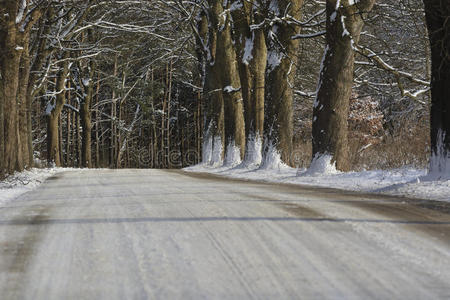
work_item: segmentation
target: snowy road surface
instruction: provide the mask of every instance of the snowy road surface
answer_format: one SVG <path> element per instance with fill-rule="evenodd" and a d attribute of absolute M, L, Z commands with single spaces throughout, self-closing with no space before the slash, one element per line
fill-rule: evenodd
<path fill-rule="evenodd" d="M 174 171 L 148 170 L 88 170 L 62 173 L 51 178 L 38 189 L 0 207 L 0 299 L 293 299 L 343 299 L 450 299 L 450 203 L 444 203 L 361 195 L 326 190 L 235 181 Z"/>

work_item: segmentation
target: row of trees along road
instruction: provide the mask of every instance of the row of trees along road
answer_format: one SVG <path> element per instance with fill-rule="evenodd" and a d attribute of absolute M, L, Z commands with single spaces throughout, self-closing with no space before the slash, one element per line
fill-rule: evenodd
<path fill-rule="evenodd" d="M 281 162 L 294 166 L 296 111 L 310 109 L 310 131 L 301 138 L 311 141 L 312 157 L 329 156 L 340 170 L 350 170 L 348 139 L 350 101 L 357 95 L 376 99 L 390 123 L 401 122 L 398 111 L 428 111 L 431 88 L 431 155 L 433 168 L 446 170 L 450 145 L 449 90 L 450 4 L 440 0 L 422 1 L 360 0 L 225 0 L 184 1 L 78 0 L 0 0 L 0 177 L 31 167 L 42 159 L 57 166 L 90 167 L 178 167 L 201 162 L 213 164 L 238 162 L 272 168 Z M 317 56 L 323 57 L 319 68 Z M 397 42 L 403 35 L 405 43 Z"/>

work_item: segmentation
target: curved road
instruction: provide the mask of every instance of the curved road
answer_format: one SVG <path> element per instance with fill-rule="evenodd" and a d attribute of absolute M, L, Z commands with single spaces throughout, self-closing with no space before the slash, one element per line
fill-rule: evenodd
<path fill-rule="evenodd" d="M 293 299 L 450 299 L 450 203 L 444 203 L 348 193 L 329 190 L 246 182 L 178 171 L 146 170 L 85 170 L 62 173 L 51 178 L 38 189 L 0 207 L 0 299 Z"/>

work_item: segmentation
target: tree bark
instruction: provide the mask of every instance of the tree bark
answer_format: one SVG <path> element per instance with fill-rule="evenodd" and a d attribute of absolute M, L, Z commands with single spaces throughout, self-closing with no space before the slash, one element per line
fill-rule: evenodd
<path fill-rule="evenodd" d="M 84 168 L 92 168 L 91 134 L 92 129 L 91 118 L 91 105 L 93 97 L 94 89 L 94 83 L 93 79 L 95 69 L 94 62 L 91 60 L 89 68 L 89 80 L 88 85 L 84 87 L 86 92 L 86 94 L 81 105 L 80 113 L 82 132 L 82 149 L 81 158 L 82 156 L 81 166 Z"/>
<path fill-rule="evenodd" d="M 100 76 L 98 73 L 97 77 L 96 96 L 96 98 L 95 121 L 95 147 L 96 145 L 95 162 L 96 160 L 95 166 L 96 168 L 100 168 L 100 140 L 99 136 L 100 132 L 100 115 L 99 104 L 100 84 Z"/>
<path fill-rule="evenodd" d="M 1 51 L 2 59 L 1 72 L 2 76 L 4 109 L 3 115 L 4 121 L 4 169 L 6 174 L 12 174 L 16 169 L 20 170 L 19 161 L 19 153 L 18 149 L 19 145 L 18 128 L 17 94 L 19 83 L 19 74 L 21 49 L 17 47 L 20 40 L 18 29 L 15 23 L 15 18 L 17 7 L 13 1 L 9 1 L 6 5 L 8 5 L 7 9 L 9 16 L 6 21 L 3 38 L 1 42 Z"/>
<path fill-rule="evenodd" d="M 5 143 L 4 122 L 4 106 L 5 98 L 4 100 L 3 86 L 2 71 L 0 68 L 0 180 L 4 178 L 5 174 L 6 173 L 4 164 L 5 160 L 5 146 L 4 141 Z M 0 29 L 0 41 L 4 39 L 3 37 L 3 33 Z M 0 55 L 0 65 L 4 64 L 2 55 L 1 57 Z M 2 51 L 3 48 L 0 48 L 0 51 Z"/>
<path fill-rule="evenodd" d="M 349 171 L 348 136 L 348 123 L 349 101 L 352 89 L 355 56 L 353 46 L 359 42 L 360 33 L 364 24 L 363 18 L 373 7 L 375 0 L 362 0 L 351 6 L 348 0 L 342 0 L 338 2 L 334 0 L 328 0 L 326 6 L 327 15 L 326 28 L 326 46 L 320 74 L 317 98 L 314 104 L 312 133 L 313 137 L 313 160 L 323 155 L 331 155 L 331 162 L 336 164 L 338 170 Z"/>
<path fill-rule="evenodd" d="M 29 64 L 29 60 L 25 60 L 21 62 L 23 52 L 28 51 L 29 37 L 32 26 L 41 18 L 41 11 L 38 7 L 31 11 L 27 18 L 18 14 L 19 10 L 25 10 L 28 2 L 13 0 L 7 0 L 2 5 L 2 15 L 0 18 L 0 34 L 1 38 L 0 43 L 0 49 L 1 63 L 0 72 L 2 76 L 2 96 L 0 96 L 3 100 L 3 157 L 3 170 L 9 174 L 16 170 L 22 170 L 24 166 L 24 161 L 28 163 L 29 155 L 24 159 L 23 154 L 25 147 L 28 154 L 29 150 L 26 145 L 29 141 L 27 134 L 27 111 L 25 98 L 26 85 L 28 82 Z M 21 78 L 24 79 L 22 83 L 25 87 L 19 90 L 19 82 Z M 22 63 L 22 73 L 20 69 Z"/>
<path fill-rule="evenodd" d="M 4 68 L 0 67 L 0 180 L 4 178 L 6 174 L 5 164 L 6 160 L 5 155 L 5 145 L 6 139 L 5 141 L 4 120 L 4 108 L 6 101 L 4 91 L 3 73 L 3 69 Z M 3 53 L 5 47 L 4 42 L 6 36 L 6 32 L 4 27 L 0 23 L 0 54 Z M 3 66 L 5 63 L 3 55 L 0 55 L 0 66 Z"/>
<path fill-rule="evenodd" d="M 207 58 L 205 69 L 205 75 L 204 92 L 205 102 L 207 106 L 207 110 L 205 120 L 205 130 L 203 150 L 204 152 L 207 143 L 211 143 L 211 158 L 213 159 L 212 163 L 217 163 L 223 160 L 224 156 L 225 135 L 224 114 L 224 103 L 221 79 L 219 75 L 221 71 L 217 62 L 216 52 L 218 45 L 217 41 L 218 35 L 219 21 L 217 17 L 222 9 L 221 4 L 216 0 L 209 0 L 210 9 L 208 10 L 209 24 Z"/>
<path fill-rule="evenodd" d="M 49 8 L 46 14 L 46 18 L 42 18 L 40 21 L 39 31 L 37 35 L 38 41 L 35 49 L 31 47 L 29 56 L 33 56 L 33 63 L 30 58 L 30 67 L 26 92 L 26 105 L 28 113 L 27 117 L 28 149 L 28 159 L 31 165 L 34 159 L 33 152 L 32 116 L 32 107 L 33 99 L 38 90 L 34 90 L 39 77 L 39 71 L 44 65 L 47 58 L 51 51 L 47 46 L 47 36 L 50 31 L 50 23 L 54 16 L 54 12 L 53 9 Z"/>
<path fill-rule="evenodd" d="M 243 102 L 240 79 L 236 57 L 236 52 L 233 43 L 231 33 L 231 17 L 229 13 L 224 12 L 221 1 L 215 1 L 215 5 L 213 9 L 213 15 L 219 26 L 217 33 L 217 42 L 215 62 L 216 68 L 216 78 L 220 78 L 220 87 L 222 91 L 224 105 L 225 121 L 225 143 L 226 152 L 233 151 L 229 146 L 238 148 L 242 159 L 245 152 L 245 130 L 243 108 Z M 225 16 L 221 15 L 225 13 Z"/>
<path fill-rule="evenodd" d="M 30 62 L 31 63 L 29 51 L 29 37 L 23 38 L 23 51 L 20 63 L 19 82 L 19 86 L 17 96 L 17 103 L 19 111 L 19 133 L 21 158 L 23 166 L 27 168 L 32 167 L 33 161 L 33 155 L 29 152 L 32 151 L 32 146 L 29 145 L 31 133 L 29 126 L 29 119 L 31 122 L 31 111 L 30 109 L 31 103 L 28 103 L 27 93 L 31 68 Z"/>
<path fill-rule="evenodd" d="M 94 88 L 95 62 L 93 58 L 90 58 L 85 69 L 79 73 L 84 74 L 80 84 L 83 86 L 84 96 L 81 105 L 80 113 L 82 132 L 82 141 L 81 166 L 84 168 L 92 168 L 92 146 L 91 148 L 92 138 L 91 105 L 93 100 L 94 92 Z M 95 43 L 92 29 L 87 30 L 87 39 L 91 44 Z M 79 64 L 79 69 L 82 70 L 81 64 Z"/>
<path fill-rule="evenodd" d="M 291 164 L 290 159 L 292 151 L 293 127 L 293 85 L 298 62 L 297 55 L 300 43 L 297 39 L 291 38 L 300 32 L 300 27 L 292 23 L 294 22 L 278 21 L 268 30 L 266 42 L 268 50 L 265 97 L 266 103 L 266 117 L 264 127 L 264 131 L 266 148 L 264 152 L 264 156 L 271 155 L 268 151 L 271 147 L 281 154 L 281 158 L 286 164 Z M 300 20 L 302 10 L 303 0 L 272 0 L 270 4 L 270 13 L 281 19 L 288 16 Z"/>
<path fill-rule="evenodd" d="M 65 85 L 69 70 L 69 64 L 66 59 L 62 64 L 62 68 L 59 73 L 57 77 L 55 91 L 57 94 L 55 98 L 55 102 L 52 109 L 48 109 L 47 119 L 47 153 L 48 163 L 54 163 L 56 167 L 61 167 L 61 152 L 59 140 L 59 132 L 58 127 L 60 115 L 66 101 L 66 97 L 65 93 L 66 87 Z M 67 59 L 70 56 L 66 52 L 63 57 Z M 50 103 L 47 105 L 51 105 Z"/>
<path fill-rule="evenodd" d="M 244 107 L 245 121 L 246 141 L 246 159 L 255 158 L 253 151 L 261 151 L 261 149 L 252 148 L 251 145 L 255 145 L 254 142 L 262 140 L 264 128 L 264 104 L 265 74 L 267 59 L 267 50 L 264 29 L 259 27 L 251 29 L 251 25 L 263 22 L 263 16 L 256 10 L 252 1 L 236 0 L 242 5 L 242 9 L 232 11 L 234 26 L 235 39 L 235 44 L 237 52 L 240 77 Z"/>
<path fill-rule="evenodd" d="M 117 88 L 114 84 L 112 87 L 111 85 L 112 93 L 111 110 L 110 117 L 111 115 L 110 129 L 111 133 L 110 134 L 110 152 L 109 159 L 110 167 L 115 167 L 116 149 L 117 151 L 116 142 L 117 134 L 116 129 L 117 131 L 116 121 L 117 123 L 116 117 L 117 109 L 116 88 Z M 117 78 L 118 70 L 118 54 L 116 54 L 114 58 L 113 73 L 113 78 Z"/>
<path fill-rule="evenodd" d="M 205 83 L 206 79 L 205 77 L 206 65 L 208 62 L 208 50 L 207 46 L 208 40 L 208 23 L 207 14 L 203 11 L 199 14 L 196 26 L 196 46 L 197 66 L 196 71 L 194 74 L 194 82 L 197 87 L 202 87 L 204 92 L 206 91 Z M 202 108 L 205 98 L 204 94 L 199 90 L 197 93 L 197 111 L 195 115 L 195 122 L 196 150 L 197 164 L 202 156 L 203 133 L 203 127 L 204 129 L 202 114 Z M 204 120 L 209 119 L 210 116 L 206 115 Z M 205 123 L 210 124 L 206 120 Z"/>
<path fill-rule="evenodd" d="M 439 0 L 424 0 L 427 25 L 431 49 L 432 66 L 431 67 L 431 130 L 431 153 L 432 159 L 431 170 L 441 172 L 449 172 L 450 164 L 450 66 L 450 2 Z"/>

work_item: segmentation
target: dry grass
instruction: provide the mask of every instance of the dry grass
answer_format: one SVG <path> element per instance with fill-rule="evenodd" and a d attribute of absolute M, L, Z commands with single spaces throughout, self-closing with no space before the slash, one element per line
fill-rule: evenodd
<path fill-rule="evenodd" d="M 349 140 L 350 159 L 353 170 L 374 169 L 387 169 L 398 168 L 404 166 L 412 166 L 422 168 L 427 166 L 430 146 L 429 123 L 427 117 L 423 117 L 418 120 L 409 120 L 401 127 L 396 129 L 393 134 L 386 134 L 381 137 L 380 142 L 363 149 L 367 145 L 364 140 L 354 139 Z"/>
<path fill-rule="evenodd" d="M 402 120 L 394 125 L 394 129 L 389 130 L 385 129 L 385 117 L 380 111 L 377 104 L 369 99 L 355 97 L 351 104 L 351 110 L 349 118 L 349 157 L 351 169 L 355 171 L 378 169 L 388 169 L 399 168 L 403 166 L 411 166 L 422 168 L 427 167 L 430 147 L 429 122 L 429 115 L 425 113 L 415 115 L 403 116 Z M 302 168 L 308 168 L 312 159 L 311 122 L 300 117 L 295 124 L 294 143 L 294 149 L 290 165 Z M 297 113 L 309 119 L 308 112 Z"/>

